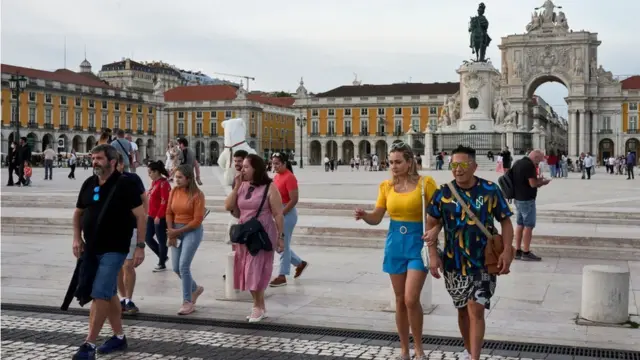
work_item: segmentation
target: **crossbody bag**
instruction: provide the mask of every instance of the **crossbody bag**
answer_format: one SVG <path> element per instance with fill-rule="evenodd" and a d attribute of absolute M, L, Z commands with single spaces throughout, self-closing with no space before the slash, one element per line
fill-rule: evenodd
<path fill-rule="evenodd" d="M 126 150 L 121 143 L 119 139 L 119 138 L 113 141 L 117 142 L 120 147 L 127 155 L 129 161 L 129 165 L 133 165 L 133 156 L 128 152 Z"/>
<path fill-rule="evenodd" d="M 261 212 L 266 201 L 270 184 L 267 184 L 259 207 L 255 215 L 247 221 L 241 224 L 235 224 L 230 227 L 230 238 L 232 243 L 239 244 L 253 244 L 257 243 L 261 246 L 260 248 L 267 251 L 271 251 L 273 249 L 271 241 L 268 234 L 258 219 Z"/>
<path fill-rule="evenodd" d="M 489 274 L 495 275 L 499 275 L 500 270 L 498 267 L 498 261 L 500 256 L 504 250 L 504 245 L 502 236 L 498 232 L 492 233 L 490 232 L 479 219 L 469 206 L 462 198 L 455 187 L 452 183 L 446 183 L 454 196 L 464 211 L 471 219 L 486 237 L 487 238 L 487 242 L 484 253 L 485 257 L 485 266 Z M 515 250 L 512 246 L 512 256 L 515 256 Z"/>

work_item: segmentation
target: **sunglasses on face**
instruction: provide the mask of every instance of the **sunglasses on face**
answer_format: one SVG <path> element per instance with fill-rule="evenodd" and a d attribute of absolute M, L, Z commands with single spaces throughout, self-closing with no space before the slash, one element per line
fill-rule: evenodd
<path fill-rule="evenodd" d="M 463 170 L 465 170 L 469 168 L 470 164 L 469 162 L 451 162 L 451 166 L 452 170 L 454 170 L 459 167 Z"/>
<path fill-rule="evenodd" d="M 254 186 L 250 186 L 245 197 L 245 200 L 249 200 L 251 198 L 253 191 L 254 193 L 255 188 Z"/>
<path fill-rule="evenodd" d="M 100 187 L 98 186 L 97 185 L 94 189 L 94 191 L 93 200 L 97 202 L 100 198 Z"/>

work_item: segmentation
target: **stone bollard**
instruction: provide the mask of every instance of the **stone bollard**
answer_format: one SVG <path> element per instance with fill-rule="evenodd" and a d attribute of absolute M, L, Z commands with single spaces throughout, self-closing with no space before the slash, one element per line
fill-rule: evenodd
<path fill-rule="evenodd" d="M 227 260 L 225 270 L 225 300 L 240 301 L 246 301 L 252 299 L 250 292 L 244 292 L 234 289 L 234 263 L 235 251 L 232 251 L 227 254 Z"/>
<path fill-rule="evenodd" d="M 430 313 L 432 310 L 432 279 L 431 281 L 432 276 L 429 274 L 426 278 L 421 294 L 420 299 L 424 313 Z M 391 285 L 391 295 L 390 306 L 389 311 L 396 312 L 396 307 L 395 294 L 393 290 L 393 286 Z"/>
<path fill-rule="evenodd" d="M 629 321 L 629 298 L 630 276 L 630 272 L 617 266 L 599 265 L 588 265 L 583 268 L 581 305 L 580 312 L 580 317 L 586 320 L 595 322 L 611 324 L 620 324 Z"/>

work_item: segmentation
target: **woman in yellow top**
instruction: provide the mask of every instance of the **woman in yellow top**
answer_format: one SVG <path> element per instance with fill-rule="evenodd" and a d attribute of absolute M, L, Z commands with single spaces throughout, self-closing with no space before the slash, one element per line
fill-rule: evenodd
<path fill-rule="evenodd" d="M 420 300 L 420 296 L 428 271 L 422 259 L 421 253 L 424 243 L 422 239 L 423 231 L 423 218 L 427 215 L 423 208 L 422 189 L 424 188 L 424 206 L 428 204 L 437 187 L 433 178 L 428 176 L 422 177 L 418 174 L 414 154 L 409 146 L 401 142 L 392 145 L 389 155 L 389 162 L 393 180 L 386 180 L 381 183 L 375 209 L 371 213 L 357 208 L 354 213 L 356 220 L 361 219 L 370 225 L 378 225 L 387 211 L 391 218 L 384 252 L 383 271 L 390 275 L 396 301 L 396 323 L 401 345 L 401 359 L 410 359 L 409 346 L 409 327 L 415 339 L 422 339 L 423 311 Z M 421 341 L 414 341 L 416 359 L 425 359 Z"/>

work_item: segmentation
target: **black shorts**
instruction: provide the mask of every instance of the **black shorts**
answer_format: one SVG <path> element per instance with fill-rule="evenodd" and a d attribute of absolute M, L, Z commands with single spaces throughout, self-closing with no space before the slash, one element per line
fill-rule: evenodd
<path fill-rule="evenodd" d="M 497 280 L 496 275 L 491 275 L 485 272 L 477 273 L 466 276 L 464 276 L 457 272 L 445 272 L 444 276 L 445 286 L 453 301 L 455 308 L 461 308 L 465 307 L 470 299 L 479 304 L 484 305 L 485 309 L 490 309 L 490 300 L 495 291 Z"/>

